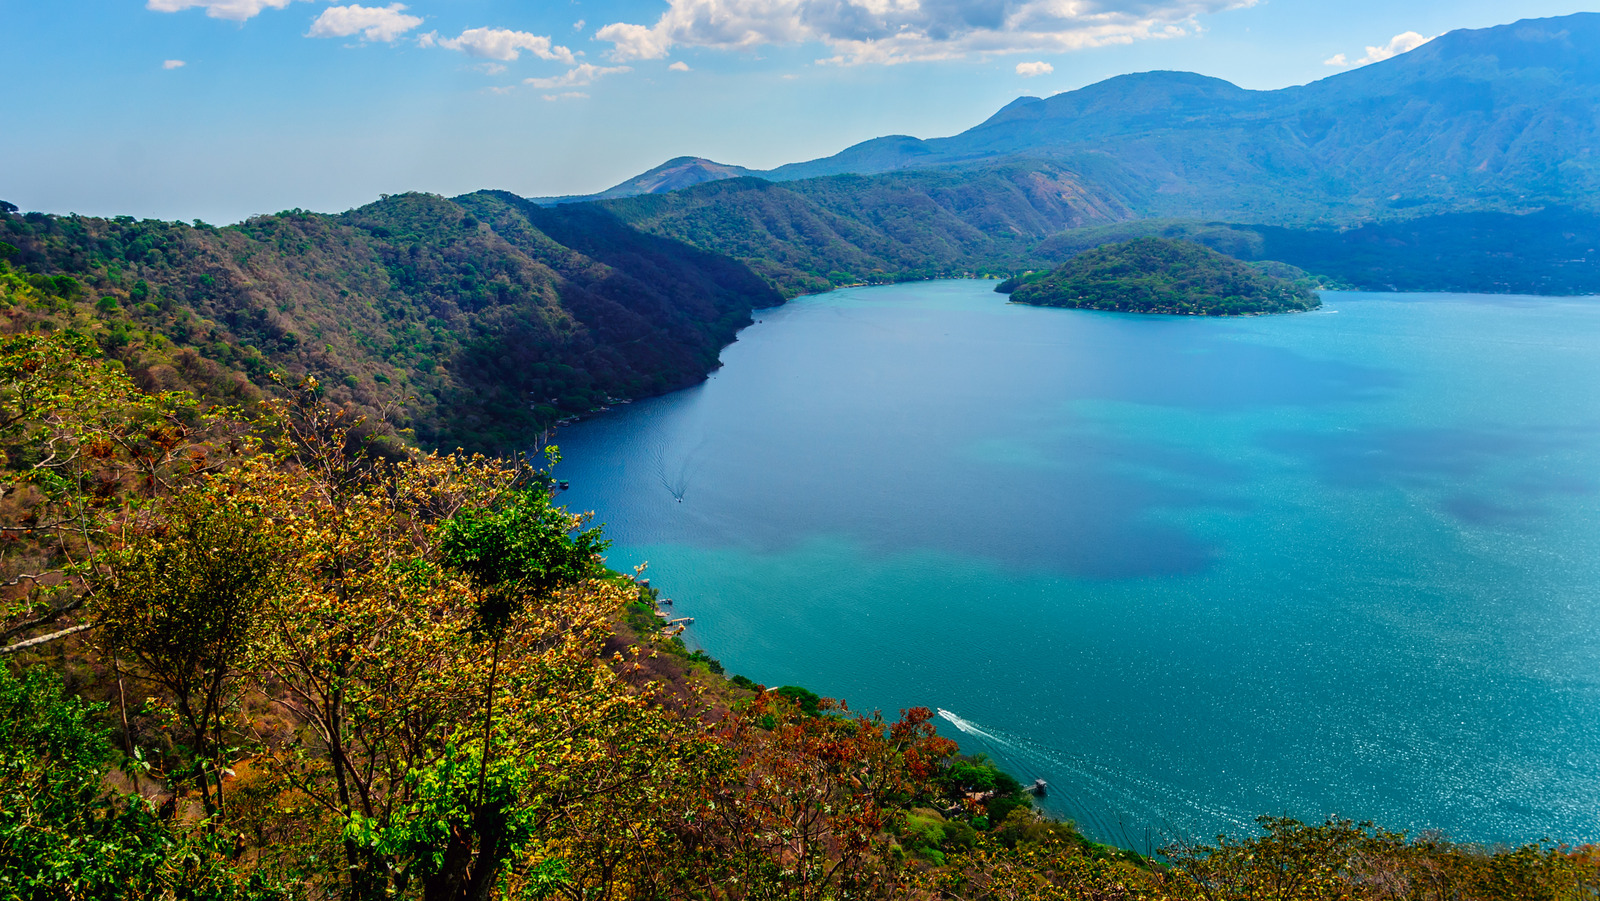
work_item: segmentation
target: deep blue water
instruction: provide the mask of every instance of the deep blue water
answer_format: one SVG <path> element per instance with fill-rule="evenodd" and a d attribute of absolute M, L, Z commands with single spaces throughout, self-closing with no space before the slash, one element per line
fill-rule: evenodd
<path fill-rule="evenodd" d="M 594 511 L 614 542 L 609 561 L 621 569 L 648 560 L 650 577 L 694 623 L 686 636 L 735 671 L 770 685 L 797 683 L 863 708 L 939 707 L 954 714 L 943 730 L 1022 775 L 1050 780 L 1052 808 L 1102 838 L 1131 844 L 1245 831 L 1256 814 L 1339 815 L 1477 841 L 1600 840 L 1600 299 L 1329 293 L 1320 313 L 1226 320 L 1096 313 L 1011 306 L 983 280 L 842 290 L 767 311 L 723 353 L 724 367 L 701 387 L 624 407 L 560 432 L 569 507 Z"/>

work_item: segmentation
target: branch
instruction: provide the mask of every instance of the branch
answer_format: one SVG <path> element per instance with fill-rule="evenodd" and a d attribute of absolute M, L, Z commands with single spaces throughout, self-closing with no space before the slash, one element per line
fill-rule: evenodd
<path fill-rule="evenodd" d="M 0 649 L 0 656 L 9 655 L 28 648 L 40 645 L 93 628 L 96 624 L 88 623 L 75 626 L 6 646 Z"/>
<path fill-rule="evenodd" d="M 8 627 L 0 628 L 0 639 L 8 639 L 14 636 L 51 623 L 76 610 L 83 606 L 87 596 L 80 595 L 61 607 L 54 608 L 43 614 Z"/>
<path fill-rule="evenodd" d="M 34 574 L 22 573 L 11 579 L 0 582 L 0 587 L 15 587 L 26 581 L 37 583 L 51 577 L 64 575 L 65 570 L 57 569 Z"/>

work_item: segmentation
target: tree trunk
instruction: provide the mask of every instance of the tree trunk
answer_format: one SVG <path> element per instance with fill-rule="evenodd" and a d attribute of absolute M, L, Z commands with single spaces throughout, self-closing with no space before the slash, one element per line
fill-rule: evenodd
<path fill-rule="evenodd" d="M 445 850 L 440 871 L 424 880 L 424 901 L 487 901 L 491 898 L 504 862 L 507 820 L 504 801 L 479 806 L 472 814 L 469 827 L 453 830 L 449 844 Z"/>

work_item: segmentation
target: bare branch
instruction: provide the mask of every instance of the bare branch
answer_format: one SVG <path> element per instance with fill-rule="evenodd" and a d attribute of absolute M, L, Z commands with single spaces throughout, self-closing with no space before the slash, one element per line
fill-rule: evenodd
<path fill-rule="evenodd" d="M 0 648 L 0 656 L 10 655 L 19 651 L 51 642 L 93 628 L 96 623 L 85 623 L 23 641 Z"/>

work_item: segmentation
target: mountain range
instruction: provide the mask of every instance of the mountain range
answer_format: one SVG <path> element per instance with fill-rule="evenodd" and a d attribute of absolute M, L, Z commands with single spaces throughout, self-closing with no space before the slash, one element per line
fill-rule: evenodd
<path fill-rule="evenodd" d="M 693 158 L 679 158 L 588 199 L 596 200 L 677 190 L 701 182 L 749 175 L 781 183 L 824 176 L 992 166 L 1003 161 L 1055 166 L 1070 172 L 1105 203 L 1133 216 L 1207 217 L 1287 225 L 1343 223 L 1430 213 L 1475 210 L 1526 211 L 1552 202 L 1595 209 L 1600 177 L 1600 31 L 1600 13 L 1578 14 L 1447 33 L 1405 54 L 1300 86 L 1259 92 L 1199 74 L 1162 71 L 1125 75 L 1047 98 L 1021 97 L 960 135 L 928 140 L 895 134 L 863 142 L 831 156 L 759 172 Z"/>

